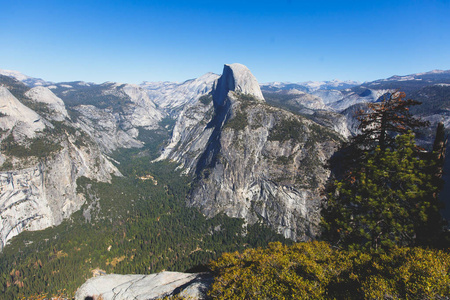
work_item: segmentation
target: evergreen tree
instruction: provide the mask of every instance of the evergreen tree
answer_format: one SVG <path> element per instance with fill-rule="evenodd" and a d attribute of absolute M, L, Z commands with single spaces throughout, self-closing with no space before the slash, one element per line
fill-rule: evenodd
<path fill-rule="evenodd" d="M 389 248 L 395 245 L 402 246 L 417 244 L 417 240 L 431 231 L 438 230 L 440 223 L 440 218 L 429 218 L 439 212 L 439 207 L 433 196 L 438 191 L 438 187 L 433 184 L 433 175 L 423 170 L 432 162 L 419 159 L 415 153 L 416 149 L 413 133 L 397 136 L 395 143 L 390 145 L 396 150 L 387 149 L 383 150 L 378 146 L 373 152 L 367 152 L 364 160 L 357 169 L 350 172 L 348 178 L 334 184 L 334 191 L 328 195 L 327 207 L 323 211 L 324 237 L 338 245 L 367 249 Z"/>
<path fill-rule="evenodd" d="M 378 146 L 383 151 L 388 148 L 392 148 L 395 143 L 395 137 L 400 134 L 405 134 L 418 128 L 428 126 L 429 122 L 420 119 L 413 116 L 410 111 L 411 106 L 421 105 L 421 102 L 406 98 L 405 92 L 394 92 L 387 97 L 385 96 L 381 102 L 367 103 L 367 109 L 358 111 L 357 118 L 360 123 L 358 127 L 359 133 L 342 146 L 339 152 L 330 162 L 333 169 L 337 171 L 337 175 L 345 175 L 346 172 L 356 166 L 364 160 L 365 154 L 375 150 Z"/>
<path fill-rule="evenodd" d="M 405 134 L 419 127 L 423 127 L 429 125 L 429 123 L 413 116 L 410 112 L 410 107 L 420 105 L 421 102 L 410 99 L 406 99 L 405 93 L 401 92 L 397 92 L 389 94 L 389 98 L 385 98 L 380 102 L 368 103 L 368 112 L 360 111 L 358 117 L 360 124 L 358 128 L 362 132 L 354 137 L 353 144 L 364 150 L 371 150 L 379 146 L 382 152 L 387 148 L 395 144 L 395 136 L 399 134 Z"/>
<path fill-rule="evenodd" d="M 339 153 L 338 158 L 331 162 L 339 180 L 330 185 L 328 192 L 328 198 L 323 210 L 323 237 L 341 246 L 369 249 L 389 248 L 395 245 L 431 245 L 432 241 L 436 241 L 443 224 L 439 211 L 441 206 L 437 196 L 442 186 L 442 169 L 446 144 L 443 125 L 438 126 L 433 152 L 426 152 L 415 144 L 412 129 L 425 126 L 429 123 L 412 116 L 408 108 L 421 103 L 404 97 L 405 93 L 397 92 L 380 102 L 368 104 L 368 111 L 361 111 L 358 116 L 360 133 L 352 139 Z"/>

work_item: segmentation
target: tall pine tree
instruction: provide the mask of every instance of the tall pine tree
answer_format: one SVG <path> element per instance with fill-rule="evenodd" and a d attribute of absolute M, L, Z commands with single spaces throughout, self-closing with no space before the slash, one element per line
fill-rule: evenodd
<path fill-rule="evenodd" d="M 338 245 L 364 249 L 385 249 L 394 246 L 407 246 L 416 245 L 419 240 L 423 240 L 430 231 L 439 230 L 440 220 L 435 218 L 439 211 L 439 207 L 433 196 L 438 191 L 438 187 L 433 184 L 433 175 L 423 171 L 429 166 L 430 162 L 418 158 L 415 153 L 416 149 L 413 134 L 398 135 L 395 141 L 395 150 L 388 149 L 382 150 L 379 146 L 373 151 L 367 153 L 359 168 L 352 171 L 347 179 L 335 183 L 333 192 L 329 193 L 326 207 L 323 211 L 324 238 Z"/>
<path fill-rule="evenodd" d="M 412 116 L 408 108 L 421 103 L 407 98 L 404 93 L 397 92 L 380 102 L 368 104 L 368 110 L 359 113 L 360 131 L 340 153 L 346 153 L 340 159 L 340 180 L 333 183 L 329 190 L 328 197 L 322 212 L 323 237 L 338 245 L 366 249 L 385 249 L 394 246 L 429 245 L 440 231 L 442 220 L 439 213 L 440 206 L 437 196 L 441 186 L 440 175 L 442 174 L 443 156 L 445 144 L 439 127 L 433 154 L 427 153 L 416 145 L 411 129 L 426 126 L 428 123 Z"/>
<path fill-rule="evenodd" d="M 358 127 L 359 133 L 349 140 L 349 142 L 343 144 L 339 152 L 331 159 L 330 163 L 338 178 L 346 175 L 346 171 L 356 168 L 359 163 L 364 160 L 365 154 L 374 151 L 378 146 L 383 151 L 388 148 L 392 148 L 395 143 L 395 137 L 400 134 L 404 134 L 422 127 L 429 126 L 429 122 L 420 119 L 413 116 L 410 111 L 411 106 L 421 105 L 421 102 L 410 99 L 406 99 L 405 93 L 399 91 L 385 95 L 382 101 L 367 104 L 367 108 L 357 112 L 357 118 L 360 123 Z"/>

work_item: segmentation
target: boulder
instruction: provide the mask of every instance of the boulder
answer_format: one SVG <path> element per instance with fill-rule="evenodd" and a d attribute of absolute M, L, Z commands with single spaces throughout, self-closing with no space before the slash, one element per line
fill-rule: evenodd
<path fill-rule="evenodd" d="M 116 274 L 94 277 L 85 282 L 77 291 L 75 297 L 76 300 L 98 299 L 109 300 L 120 300 L 131 299 L 142 300 L 159 299 L 176 295 L 188 299 L 205 299 L 207 290 L 209 289 L 213 279 L 211 274 L 207 273 L 191 273 L 169 272 L 164 272 L 147 275 L 120 275 Z"/>

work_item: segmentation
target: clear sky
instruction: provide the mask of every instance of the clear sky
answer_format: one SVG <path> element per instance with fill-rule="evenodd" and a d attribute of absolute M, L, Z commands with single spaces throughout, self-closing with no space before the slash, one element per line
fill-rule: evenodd
<path fill-rule="evenodd" d="M 229 1 L 186 1 L 164 0 L 158 1 L 34 0 L 0 0 L 0 69 L 17 70 L 30 76 L 52 81 L 69 81 L 80 80 L 96 82 L 113 81 L 132 83 L 147 81 L 181 81 L 198 77 L 207 72 L 221 73 L 224 63 L 238 62 L 248 66 L 259 82 L 280 81 L 295 82 L 332 79 L 369 81 L 396 75 L 402 75 L 439 69 L 450 69 L 450 0 L 389 0 L 327 1 L 323 0 Z"/>

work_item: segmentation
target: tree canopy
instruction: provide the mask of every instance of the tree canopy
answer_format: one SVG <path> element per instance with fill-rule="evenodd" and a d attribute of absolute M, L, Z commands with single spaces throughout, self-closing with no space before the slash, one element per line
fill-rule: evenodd
<path fill-rule="evenodd" d="M 395 137 L 400 134 L 404 134 L 422 127 L 429 126 L 429 122 L 420 119 L 413 116 L 410 111 L 410 108 L 421 104 L 421 102 L 406 98 L 405 92 L 394 92 L 384 96 L 382 101 L 367 104 L 366 108 L 357 112 L 358 127 L 359 133 L 350 139 L 349 142 L 343 144 L 341 148 L 330 161 L 332 168 L 342 175 L 354 168 L 364 160 L 366 154 L 375 150 L 378 146 L 383 151 L 388 148 L 395 148 Z"/>
<path fill-rule="evenodd" d="M 429 124 L 413 116 L 409 113 L 409 106 L 421 104 L 411 99 L 405 99 L 404 93 L 397 92 L 381 102 L 368 104 L 368 111 L 361 111 L 358 116 L 360 133 L 345 148 L 346 156 L 351 159 L 346 160 L 339 180 L 331 184 L 322 213 L 323 238 L 327 239 L 336 245 L 353 248 L 366 249 L 386 249 L 397 246 L 428 245 L 442 230 L 442 218 L 439 213 L 440 205 L 437 195 L 441 186 L 440 178 L 443 161 L 442 155 L 433 154 L 420 149 L 415 142 L 412 129 Z M 445 146 L 442 141 L 442 133 L 439 133 L 438 150 L 441 154 Z"/>
<path fill-rule="evenodd" d="M 405 134 L 419 127 L 423 127 L 429 125 L 429 123 L 413 116 L 410 112 L 410 107 L 420 105 L 421 102 L 410 99 L 406 99 L 405 93 L 401 92 L 390 93 L 388 98 L 385 96 L 381 102 L 368 103 L 368 111 L 359 111 L 358 116 L 360 133 L 354 137 L 352 144 L 363 150 L 372 150 L 379 146 L 382 152 L 389 147 L 395 146 L 395 137 L 400 134 Z"/>
<path fill-rule="evenodd" d="M 440 227 L 439 207 L 433 196 L 438 190 L 437 186 L 433 184 L 433 175 L 423 170 L 431 163 L 417 157 L 415 153 L 415 145 L 413 133 L 398 136 L 395 141 L 395 150 L 377 148 L 372 152 L 368 153 L 361 167 L 351 172 L 347 178 L 334 184 L 335 189 L 328 196 L 327 208 L 323 212 L 324 237 L 337 244 L 366 248 L 388 248 L 396 245 L 401 246 L 416 245 L 426 238 L 432 232 L 438 232 Z"/>

